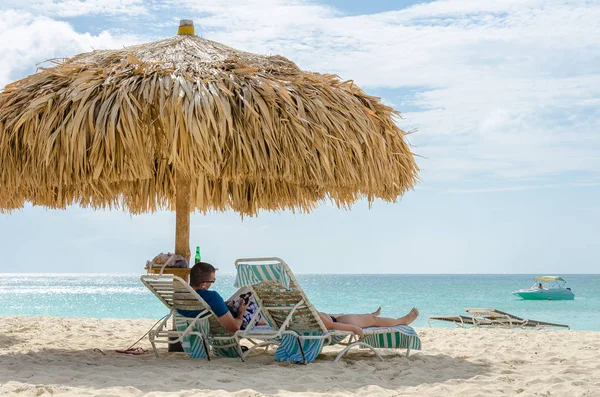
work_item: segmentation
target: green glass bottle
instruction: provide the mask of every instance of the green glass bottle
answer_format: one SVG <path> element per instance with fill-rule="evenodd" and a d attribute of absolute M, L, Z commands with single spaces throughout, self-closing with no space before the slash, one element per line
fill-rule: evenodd
<path fill-rule="evenodd" d="M 198 245 L 196 248 L 195 259 L 195 263 L 197 263 L 201 261 L 200 247 Z"/>

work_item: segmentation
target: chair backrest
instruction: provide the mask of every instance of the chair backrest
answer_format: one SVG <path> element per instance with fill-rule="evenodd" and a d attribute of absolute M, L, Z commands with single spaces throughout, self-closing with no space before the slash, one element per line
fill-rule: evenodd
<path fill-rule="evenodd" d="M 317 311 L 310 302 L 287 264 L 281 258 L 246 258 L 236 260 L 235 264 L 237 272 L 235 287 L 247 286 L 251 288 L 256 301 L 267 320 L 275 329 L 290 330 L 302 334 L 313 332 L 328 332 L 320 318 Z"/>
<path fill-rule="evenodd" d="M 493 309 L 493 314 L 496 316 L 503 316 L 508 317 L 512 320 L 521 321 L 527 321 L 524 319 L 519 317 L 512 314 L 508 313 L 495 309 Z"/>
<path fill-rule="evenodd" d="M 554 327 L 571 328 L 567 325 L 563 324 L 552 323 L 536 320 L 524 319 L 515 315 L 495 309 L 479 309 L 472 308 L 464 310 L 473 316 L 480 316 L 494 323 L 504 325 L 523 327 Z"/>
<path fill-rule="evenodd" d="M 494 313 L 499 316 L 508 316 L 513 323 L 519 323 L 520 326 L 527 327 L 542 327 L 546 326 L 553 327 L 558 327 L 569 328 L 569 326 L 564 324 L 560 324 L 541 321 L 528 319 L 524 319 L 515 315 L 508 313 L 495 309 L 493 309 Z"/>
<path fill-rule="evenodd" d="M 466 308 L 465 311 L 474 317 L 480 317 L 489 319 L 493 320 L 498 319 L 507 319 L 510 317 L 505 314 L 498 313 L 495 309 L 487 308 Z"/>
<path fill-rule="evenodd" d="M 471 315 L 476 321 L 480 321 L 483 326 L 483 321 L 487 321 L 490 323 L 486 325 L 508 327 L 512 328 L 520 326 L 525 322 L 525 320 L 510 314 L 491 308 L 468 308 L 464 310 Z"/>
<path fill-rule="evenodd" d="M 210 307 L 187 282 L 177 276 L 171 275 L 143 275 L 140 279 L 145 286 L 160 300 L 171 310 L 174 315 L 184 317 L 191 317 L 185 315 L 185 311 L 192 311 L 196 312 L 193 317 L 200 313 L 202 314 L 201 318 L 209 321 L 211 334 L 215 335 L 230 334 L 224 327 Z"/>

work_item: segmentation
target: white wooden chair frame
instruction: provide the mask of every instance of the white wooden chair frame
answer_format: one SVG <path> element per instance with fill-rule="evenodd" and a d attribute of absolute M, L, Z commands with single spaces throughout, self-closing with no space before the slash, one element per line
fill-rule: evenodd
<path fill-rule="evenodd" d="M 267 306 L 263 305 L 260 295 L 256 293 L 254 286 L 249 286 L 263 314 L 272 325 L 276 323 L 270 315 L 270 311 L 275 310 L 290 310 L 288 315 L 278 330 L 272 334 L 275 338 L 280 337 L 284 334 L 290 334 L 296 337 L 301 353 L 304 359 L 304 352 L 302 348 L 302 341 L 313 339 L 324 339 L 324 346 L 330 343 L 333 336 L 350 336 L 348 342 L 339 344 L 346 346 L 337 356 L 334 360 L 335 363 L 339 362 L 344 355 L 351 349 L 355 347 L 359 347 L 366 348 L 372 351 L 379 359 L 383 361 L 381 354 L 373 347 L 361 341 L 355 340 L 355 334 L 349 331 L 327 330 L 325 326 L 322 322 L 316 310 L 309 301 L 293 273 L 287 264 L 283 259 L 276 257 L 266 257 L 262 258 L 242 258 L 235 261 L 236 271 L 240 263 L 248 264 L 253 263 L 278 262 L 282 264 L 291 282 L 295 284 L 302 297 L 302 299 L 293 306 Z M 322 332 L 322 335 L 301 335 L 294 331 L 287 329 L 291 321 L 296 310 L 301 307 L 309 308 L 320 328 L 318 331 Z M 247 338 L 257 337 L 259 336 L 264 337 L 265 335 L 258 334 L 254 335 L 251 330 L 250 324 L 248 332 L 242 331 L 237 331 L 236 336 Z M 410 346 L 407 350 L 406 358 L 409 356 L 410 350 Z"/>
<path fill-rule="evenodd" d="M 177 276 L 171 275 L 144 275 L 139 278 L 145 286 L 166 306 L 170 309 L 169 315 L 167 316 L 149 332 L 149 340 L 153 348 L 155 356 L 158 357 L 158 351 L 156 347 L 156 343 L 162 343 L 173 344 L 182 342 L 185 337 L 191 335 L 196 335 L 201 339 L 207 355 L 207 359 L 210 360 L 210 352 L 209 345 L 211 340 L 224 341 L 230 340 L 234 337 L 235 343 L 224 344 L 216 347 L 223 348 L 235 346 L 238 352 L 240 358 L 243 362 L 246 356 L 242 351 L 239 341 L 234 334 L 227 336 L 206 335 L 192 330 L 199 319 L 210 321 L 211 317 L 219 321 L 217 317 L 207 304 L 186 281 Z M 173 318 L 177 309 L 189 310 L 189 308 L 183 308 L 166 300 L 154 287 L 152 281 L 167 280 L 166 285 L 169 280 L 177 281 L 184 287 L 185 293 L 189 293 L 191 297 L 195 298 L 199 306 L 203 307 L 198 315 L 194 318 L 188 318 L 189 322 L 188 326 L 184 331 L 168 330 L 168 321 Z"/>

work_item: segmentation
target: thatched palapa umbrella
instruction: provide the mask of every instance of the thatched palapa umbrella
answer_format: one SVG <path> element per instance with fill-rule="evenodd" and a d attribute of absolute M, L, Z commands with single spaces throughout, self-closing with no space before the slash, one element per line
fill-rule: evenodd
<path fill-rule="evenodd" d="M 176 209 L 176 252 L 189 259 L 189 223 L 191 211 L 234 210 L 243 215 L 255 215 L 260 209 L 310 211 L 320 200 L 329 198 L 339 206 L 346 207 L 360 198 L 394 201 L 416 183 L 418 169 L 403 133 L 393 121 L 398 112 L 365 93 L 351 81 L 341 81 L 337 76 L 301 71 L 292 61 L 280 56 L 264 56 L 240 51 L 194 35 L 192 21 L 183 21 L 178 36 L 116 50 L 95 51 L 78 55 L 6 86 L 0 96 L 0 208 L 4 210 L 19 208 L 26 202 L 56 208 L 74 204 L 94 208 L 121 207 L 133 213 L 150 212 L 163 208 Z"/>

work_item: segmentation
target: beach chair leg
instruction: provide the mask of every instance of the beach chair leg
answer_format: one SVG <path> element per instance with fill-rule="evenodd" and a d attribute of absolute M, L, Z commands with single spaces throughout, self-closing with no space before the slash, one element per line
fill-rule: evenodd
<path fill-rule="evenodd" d="M 410 336 L 409 338 L 407 350 L 406 355 L 405 357 L 408 358 L 410 354 L 412 344 L 413 340 L 413 336 Z"/>
<path fill-rule="evenodd" d="M 264 347 L 264 352 L 267 352 L 270 346 L 274 344 L 274 342 L 270 341 L 264 341 L 266 342 L 256 343 L 255 345 L 248 349 L 248 350 L 245 355 L 246 356 L 248 356 L 248 353 L 258 348 L 263 347 Z"/>
<path fill-rule="evenodd" d="M 234 333 L 235 346 L 239 356 L 242 362 L 245 362 L 245 359 L 249 352 L 251 350 L 255 348 L 257 344 L 253 340 L 249 339 L 248 339 L 254 346 L 247 351 L 245 355 L 242 349 L 240 344 L 241 340 L 241 337 L 236 333 L 235 335 Z"/>
<path fill-rule="evenodd" d="M 239 356 L 242 362 L 245 362 L 245 355 L 241 348 L 242 347 L 238 344 L 236 347 Z"/>
<path fill-rule="evenodd" d="M 339 361 L 343 356 L 353 345 L 348 345 L 338 354 L 334 360 L 334 363 L 338 363 Z"/>
<path fill-rule="evenodd" d="M 347 346 L 340 352 L 336 358 L 335 357 L 334 363 L 338 363 L 339 361 L 352 347 L 357 346 L 361 346 L 371 350 L 381 361 L 385 361 L 384 360 L 380 353 L 377 351 L 371 346 L 363 342 L 355 342 Z"/>
<path fill-rule="evenodd" d="M 152 330 L 149 334 L 149 340 L 153 349 L 153 351 L 156 359 L 157 358 L 159 357 L 157 348 L 154 340 L 155 338 L 154 332 Z"/>
<path fill-rule="evenodd" d="M 300 338 L 298 337 L 296 337 L 299 348 L 303 361 L 304 364 L 307 364 L 307 362 L 303 347 L 302 348 L 302 343 Z"/>
<path fill-rule="evenodd" d="M 210 354 L 209 346 L 206 340 L 203 335 L 199 336 L 201 337 L 203 346 L 206 353 L 206 355 L 207 361 L 211 361 Z"/>

